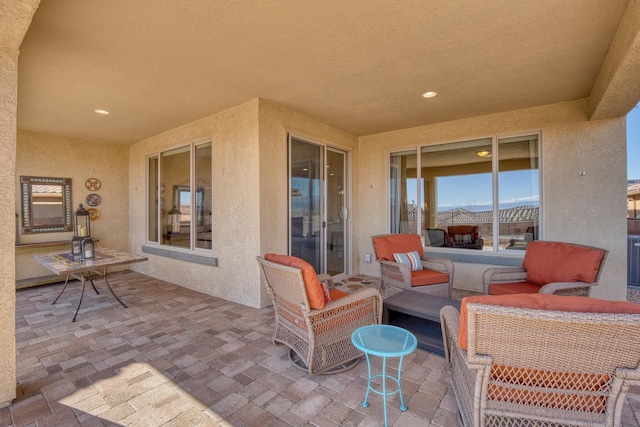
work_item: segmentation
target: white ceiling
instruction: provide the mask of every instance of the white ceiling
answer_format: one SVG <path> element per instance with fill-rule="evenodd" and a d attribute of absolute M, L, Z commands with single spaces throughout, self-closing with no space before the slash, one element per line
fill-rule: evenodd
<path fill-rule="evenodd" d="M 532 1 L 494 0 L 471 1 L 445 0 L 180 0 L 42 0 L 19 51 L 18 128 L 63 135 L 126 142 L 137 141 L 258 97 L 271 100 L 357 136 L 589 97 L 629 0 L 540 0 Z M 423 99 L 421 93 L 430 90 L 439 92 L 436 98 Z M 100 107 L 112 113 L 102 117 L 92 111 Z"/>

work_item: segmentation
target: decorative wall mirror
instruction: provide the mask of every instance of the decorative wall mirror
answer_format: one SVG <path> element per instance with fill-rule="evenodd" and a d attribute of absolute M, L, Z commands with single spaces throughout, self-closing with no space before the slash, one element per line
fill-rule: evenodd
<path fill-rule="evenodd" d="M 20 181 L 21 189 L 23 234 L 59 232 L 72 231 L 71 190 L 71 178 L 34 177 L 28 176 L 21 176 Z"/>

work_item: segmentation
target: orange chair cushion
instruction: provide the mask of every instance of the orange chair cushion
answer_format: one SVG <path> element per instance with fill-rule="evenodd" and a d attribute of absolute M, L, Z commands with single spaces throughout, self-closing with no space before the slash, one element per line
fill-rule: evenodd
<path fill-rule="evenodd" d="M 588 283 L 595 282 L 605 252 L 601 249 L 587 248 L 566 243 L 542 241 L 535 241 L 528 243 L 522 265 L 527 271 L 526 280 L 543 285 L 554 282 L 569 282 L 580 281 Z"/>
<path fill-rule="evenodd" d="M 449 278 L 448 274 L 428 269 L 419 270 L 411 272 L 411 283 L 412 287 L 439 284 L 448 282 Z"/>
<path fill-rule="evenodd" d="M 334 289 L 329 291 L 330 299 L 331 301 L 335 301 L 348 295 L 350 295 L 349 294 L 343 291 L 336 289 Z"/>
<path fill-rule="evenodd" d="M 488 293 L 491 295 L 508 295 L 513 294 L 534 293 L 538 293 L 541 287 L 540 283 L 535 283 L 527 281 L 522 282 L 506 283 L 498 283 L 489 285 Z"/>
<path fill-rule="evenodd" d="M 421 259 L 424 254 L 421 237 L 417 234 L 390 234 L 383 236 L 373 238 L 373 244 L 378 260 L 386 260 L 395 262 L 394 253 L 406 253 L 414 251 L 417 251 Z"/>
<path fill-rule="evenodd" d="M 302 273 L 308 300 L 310 308 L 315 309 L 323 309 L 325 306 L 325 299 L 322 287 L 313 266 L 304 260 L 296 257 L 269 253 L 263 257 L 268 261 L 300 269 Z"/>
<path fill-rule="evenodd" d="M 556 311 L 575 312 L 640 314 L 640 305 L 624 301 L 611 301 L 581 296 L 564 296 L 545 294 L 532 293 L 528 294 L 506 295 L 482 295 L 462 298 L 458 336 L 458 346 L 466 351 L 468 347 L 467 303 L 476 303 L 500 306 Z"/>

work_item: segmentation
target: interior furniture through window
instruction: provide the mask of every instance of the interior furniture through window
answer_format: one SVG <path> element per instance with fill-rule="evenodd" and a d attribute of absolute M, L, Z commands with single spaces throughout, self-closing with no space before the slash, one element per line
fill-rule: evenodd
<path fill-rule="evenodd" d="M 446 230 L 454 226 L 476 227 L 477 235 L 471 243 L 456 242 L 442 245 L 449 248 L 478 249 L 495 252 L 505 249 L 524 249 L 529 241 L 537 240 L 538 236 L 526 231 L 539 228 L 540 192 L 540 135 L 536 133 L 510 137 L 494 136 L 473 140 L 427 145 L 413 149 L 390 153 L 389 187 L 390 205 L 389 229 L 391 233 L 415 233 L 422 237 L 424 246 L 433 246 L 429 230 L 438 229 Z"/>

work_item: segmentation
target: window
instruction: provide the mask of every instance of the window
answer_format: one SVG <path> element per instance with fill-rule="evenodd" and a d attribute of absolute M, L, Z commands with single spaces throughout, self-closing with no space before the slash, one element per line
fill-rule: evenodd
<path fill-rule="evenodd" d="M 148 198 L 147 202 L 148 220 L 148 241 L 164 245 L 197 251 L 212 250 L 211 223 L 212 201 L 212 143 L 208 141 L 203 143 L 194 143 L 159 153 L 148 158 Z"/>
<path fill-rule="evenodd" d="M 417 149 L 390 153 L 390 229 L 392 233 L 420 233 L 425 246 L 495 251 L 502 250 L 524 250 L 528 242 L 539 238 L 540 187 L 539 182 L 539 134 L 511 137 L 494 137 L 444 144 L 422 146 Z"/>

